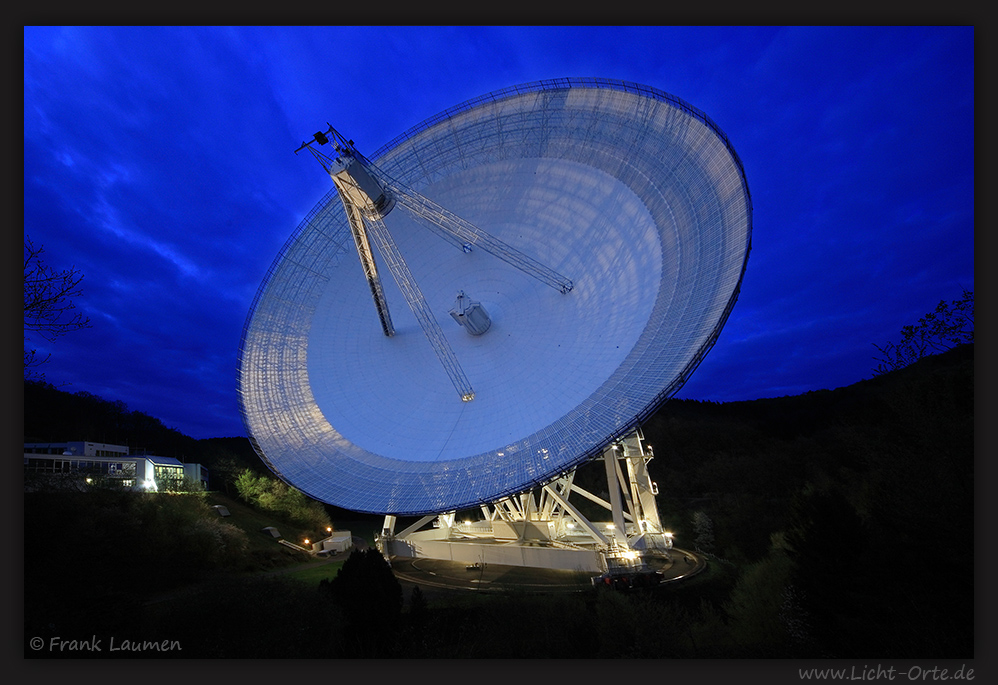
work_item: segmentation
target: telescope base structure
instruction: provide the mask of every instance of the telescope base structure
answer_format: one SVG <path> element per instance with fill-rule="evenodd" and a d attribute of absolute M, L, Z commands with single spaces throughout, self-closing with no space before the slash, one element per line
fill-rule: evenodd
<path fill-rule="evenodd" d="M 418 559 L 430 559 L 461 562 L 471 565 L 479 564 L 513 566 L 584 571 L 598 574 L 607 570 L 601 554 L 594 550 L 553 547 L 546 547 L 531 543 L 519 544 L 514 541 L 470 541 L 454 540 L 437 537 L 441 529 L 416 532 L 404 539 L 392 539 L 378 546 L 387 558 L 400 557 Z"/>
<path fill-rule="evenodd" d="M 573 484 L 574 471 L 538 488 L 480 506 L 484 519 L 456 521 L 457 511 L 425 516 L 399 533 L 395 532 L 395 516 L 388 515 L 376 545 L 387 558 L 431 559 L 476 564 L 490 564 L 590 572 L 610 576 L 640 573 L 651 570 L 650 561 L 670 558 L 673 545 L 672 534 L 662 529 L 655 500 L 658 488 L 648 475 L 647 464 L 652 458 L 651 448 L 645 445 L 638 428 L 626 438 L 608 446 L 600 457 L 605 463 L 610 498 L 608 502 Z M 611 521 L 592 522 L 568 499 L 573 492 L 599 505 L 611 514 Z"/>

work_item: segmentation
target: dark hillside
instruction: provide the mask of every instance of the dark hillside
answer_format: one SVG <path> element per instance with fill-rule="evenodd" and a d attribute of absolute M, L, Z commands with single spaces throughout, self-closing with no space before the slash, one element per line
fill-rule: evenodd
<path fill-rule="evenodd" d="M 807 483 L 837 482 L 850 484 L 850 498 L 866 512 L 871 508 L 872 485 L 866 478 L 880 478 L 882 469 L 902 469 L 905 479 L 920 471 L 943 469 L 962 497 L 970 497 L 973 480 L 974 357 L 972 344 L 955 348 L 944 354 L 927 357 L 912 366 L 839 389 L 810 392 L 802 395 L 728 403 L 671 400 L 644 426 L 644 432 L 656 455 L 649 468 L 660 489 L 660 508 L 677 517 L 674 523 L 681 540 L 692 541 L 688 518 L 694 510 L 702 509 L 715 519 L 718 552 L 739 559 L 756 560 L 767 551 L 770 534 L 786 526 L 791 496 Z"/>
<path fill-rule="evenodd" d="M 138 411 L 132 411 L 122 401 L 111 401 L 87 392 L 70 393 L 44 382 L 24 380 L 24 442 L 52 442 L 87 441 L 128 446 L 132 453 L 145 453 L 176 458 L 186 463 L 200 463 L 208 468 L 210 477 L 209 488 L 229 491 L 233 474 L 248 468 L 260 473 L 269 473 L 254 451 L 246 437 L 221 437 L 197 440 L 163 424 L 161 420 Z"/>
<path fill-rule="evenodd" d="M 696 543 L 700 533 L 692 523 L 693 513 L 702 511 L 713 523 L 714 548 L 705 550 L 759 573 L 743 576 L 742 597 L 759 596 L 778 568 L 791 574 L 774 592 L 794 592 L 800 595 L 796 610 L 810 627 L 794 653 L 812 656 L 969 656 L 973 653 L 974 465 L 974 356 L 972 343 L 923 359 L 908 367 L 843 388 L 795 396 L 722 404 L 684 401 L 670 402 L 645 426 L 646 437 L 657 449 L 649 470 L 659 485 L 662 516 L 674 526 L 680 545 Z M 734 621 L 759 618 L 747 601 L 728 607 Z M 781 559 L 793 560 L 790 572 Z"/>
<path fill-rule="evenodd" d="M 24 380 L 24 423 L 23 430 L 25 442 L 60 442 L 80 440 L 111 444 L 127 445 L 134 453 L 141 451 L 180 458 L 198 456 L 197 441 L 175 429 L 166 427 L 161 420 L 137 411 L 131 411 L 124 402 L 108 400 L 84 391 L 72 393 L 61 390 L 48 383 Z"/>

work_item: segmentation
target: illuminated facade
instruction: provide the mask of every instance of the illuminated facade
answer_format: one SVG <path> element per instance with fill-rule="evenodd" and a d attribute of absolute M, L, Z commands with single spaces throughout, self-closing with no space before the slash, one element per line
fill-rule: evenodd
<path fill-rule="evenodd" d="M 139 491 L 179 491 L 197 482 L 204 489 L 208 488 L 208 470 L 200 464 L 182 462 L 175 458 L 152 455 L 131 455 L 127 446 L 79 441 L 60 443 L 24 443 L 24 469 L 26 484 L 37 483 L 57 477 L 65 482 L 81 486 L 97 482 L 101 485 Z"/>

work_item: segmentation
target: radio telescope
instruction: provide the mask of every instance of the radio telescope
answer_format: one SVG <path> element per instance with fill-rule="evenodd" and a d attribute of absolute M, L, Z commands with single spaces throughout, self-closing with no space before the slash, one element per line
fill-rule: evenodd
<path fill-rule="evenodd" d="M 368 157 L 330 125 L 294 151 L 312 153 L 334 184 L 297 227 L 273 263 L 249 311 L 239 349 L 238 386 L 243 419 L 255 451 L 278 476 L 315 499 L 355 511 L 386 515 L 382 551 L 475 561 L 491 556 L 501 563 L 607 570 L 607 558 L 633 558 L 634 550 L 667 553 L 672 541 L 658 519 L 640 424 L 681 387 L 714 343 L 736 300 L 751 244 L 751 201 L 741 162 L 723 133 L 702 111 L 653 87 L 601 79 L 556 79 L 511 87 L 470 100 L 416 125 Z M 571 484 L 574 468 L 601 455 L 605 460 L 610 502 Z M 609 509 L 614 521 L 595 525 L 567 499 L 577 492 Z M 481 508 L 485 521 L 457 523 L 453 512 Z M 529 540 L 536 543 L 499 555 L 500 543 Z M 424 517 L 396 535 L 397 516 Z M 544 560 L 528 550 L 550 549 Z M 418 531 L 435 518 L 435 530 Z"/>

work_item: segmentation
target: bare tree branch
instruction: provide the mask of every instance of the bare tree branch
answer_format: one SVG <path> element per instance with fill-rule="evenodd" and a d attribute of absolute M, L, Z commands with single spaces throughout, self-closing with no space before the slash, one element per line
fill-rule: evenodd
<path fill-rule="evenodd" d="M 935 310 L 920 318 L 916 324 L 903 327 L 901 331 L 901 341 L 897 344 L 889 342 L 882 346 L 873 344 L 882 356 L 873 358 L 880 364 L 873 369 L 874 375 L 881 375 L 905 367 L 927 355 L 943 352 L 958 345 L 974 342 L 974 292 L 964 288 L 962 297 L 949 303 L 941 300 Z"/>
<path fill-rule="evenodd" d="M 44 250 L 41 246 L 35 247 L 29 237 L 24 235 L 24 366 L 26 374 L 31 369 L 47 362 L 51 356 L 39 357 L 36 349 L 29 348 L 30 334 L 36 334 L 50 342 L 68 332 L 91 326 L 89 318 L 78 312 L 71 298 L 80 296 L 82 292 L 81 283 L 83 275 L 75 266 L 58 272 L 41 259 Z"/>

